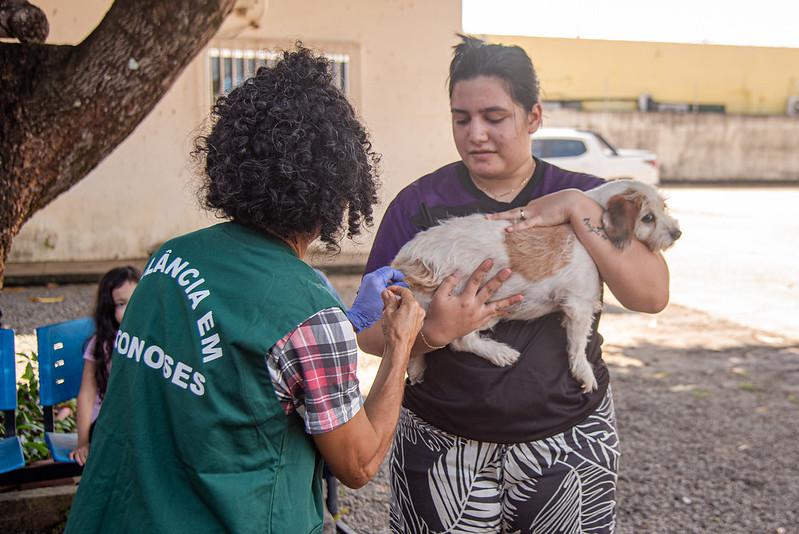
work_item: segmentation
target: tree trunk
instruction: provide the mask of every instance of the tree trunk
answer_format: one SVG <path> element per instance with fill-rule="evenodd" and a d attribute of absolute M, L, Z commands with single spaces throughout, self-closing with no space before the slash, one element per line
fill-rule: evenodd
<path fill-rule="evenodd" d="M 39 8 L 24 0 L 0 0 L 0 37 L 10 37 L 26 43 L 43 43 L 49 33 L 49 25 L 45 13 Z"/>
<path fill-rule="evenodd" d="M 210 39 L 233 8 L 235 0 L 121 0 L 115 2 L 97 28 L 78 46 L 62 46 L 0 43 L 0 288 L 11 242 L 25 222 L 36 212 L 78 182 L 130 134 L 159 101 L 186 66 Z"/>

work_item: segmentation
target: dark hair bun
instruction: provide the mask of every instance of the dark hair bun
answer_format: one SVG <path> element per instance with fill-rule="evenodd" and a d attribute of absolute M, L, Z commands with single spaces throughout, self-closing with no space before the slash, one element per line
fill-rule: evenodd
<path fill-rule="evenodd" d="M 494 76 L 503 80 L 506 84 L 511 97 L 528 111 L 539 101 L 539 81 L 531 60 L 524 50 L 517 46 L 509 46 L 498 44 L 490 44 L 478 38 L 462 34 L 458 34 L 462 41 L 454 47 L 453 59 L 450 65 L 449 82 L 449 94 L 451 98 L 455 84 L 459 81 L 472 79 L 481 76 Z"/>

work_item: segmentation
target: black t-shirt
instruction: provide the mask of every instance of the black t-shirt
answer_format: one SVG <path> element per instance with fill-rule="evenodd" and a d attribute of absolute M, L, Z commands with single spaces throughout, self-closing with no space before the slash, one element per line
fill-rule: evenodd
<path fill-rule="evenodd" d="M 447 347 L 427 355 L 423 383 L 406 386 L 404 405 L 426 421 L 449 433 L 476 440 L 499 443 L 517 443 L 537 440 L 557 434 L 582 421 L 596 409 L 604 396 L 609 382 L 608 370 L 601 356 L 602 337 L 596 331 L 599 319 L 597 315 L 587 349 L 587 354 L 598 382 L 598 390 L 583 395 L 580 384 L 569 372 L 566 331 L 562 324 L 562 313 L 556 312 L 532 321 L 500 321 L 493 332 L 484 332 L 522 352 L 516 363 L 507 367 L 497 367 L 475 354 L 458 352 Z M 450 217 L 503 211 L 526 205 L 532 199 L 567 188 L 588 190 L 604 182 L 595 176 L 570 172 L 536 159 L 536 168 L 532 178 L 512 202 L 504 203 L 491 198 L 474 186 L 462 162 L 453 163 L 419 179 L 401 191 L 389 207 L 382 221 L 366 269 L 366 273 L 389 264 L 400 248 L 416 234 Z"/>

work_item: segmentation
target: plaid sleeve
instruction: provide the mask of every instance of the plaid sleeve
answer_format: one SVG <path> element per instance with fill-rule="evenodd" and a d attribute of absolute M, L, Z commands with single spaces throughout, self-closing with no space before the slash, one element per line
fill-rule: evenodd
<path fill-rule="evenodd" d="M 296 411 L 304 418 L 306 431 L 310 434 L 318 434 L 331 431 L 349 421 L 361 407 L 363 403 L 356 374 L 357 362 L 357 345 L 354 331 L 345 314 L 338 308 L 330 308 L 318 312 L 276 343 L 270 350 L 266 360 L 276 395 L 287 415 Z"/>

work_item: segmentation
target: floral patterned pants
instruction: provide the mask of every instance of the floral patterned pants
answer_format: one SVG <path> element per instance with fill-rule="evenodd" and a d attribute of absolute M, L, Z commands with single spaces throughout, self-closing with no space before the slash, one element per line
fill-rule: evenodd
<path fill-rule="evenodd" d="M 426 423 L 409 410 L 403 408 L 393 445 L 390 464 L 392 490 L 390 516 L 390 531 L 411 534 L 434 533 L 611 533 L 615 527 L 617 469 L 619 453 L 612 396 L 610 388 L 599 408 L 581 423 L 563 433 L 538 441 L 515 444 L 501 444 L 471 440 L 446 433 Z"/>

